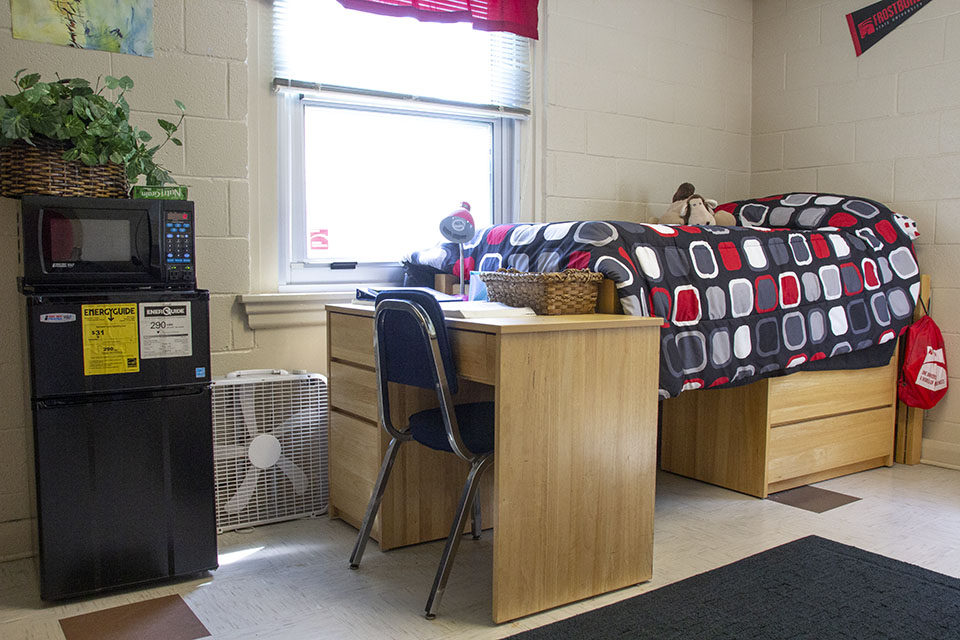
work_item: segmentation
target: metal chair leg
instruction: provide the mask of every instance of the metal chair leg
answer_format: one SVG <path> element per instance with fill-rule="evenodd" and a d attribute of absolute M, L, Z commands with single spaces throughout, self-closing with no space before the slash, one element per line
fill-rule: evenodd
<path fill-rule="evenodd" d="M 468 512 L 475 499 L 480 478 L 493 460 L 492 454 L 488 454 L 477 459 L 473 462 L 464 487 L 454 520 L 451 527 L 432 588 L 425 609 L 426 619 L 434 619 L 436 615 L 449 576 Z"/>
<path fill-rule="evenodd" d="M 354 548 L 350 557 L 350 569 L 357 569 L 361 561 L 375 518 L 383 497 L 387 481 L 398 453 L 399 447 L 403 441 L 393 438 L 389 444 L 382 463 L 381 468 L 362 523 Z"/>
<path fill-rule="evenodd" d="M 480 489 L 478 485 L 473 502 L 472 513 L 472 536 L 474 540 L 480 540 L 482 533 L 482 517 L 481 508 L 482 502 Z"/>

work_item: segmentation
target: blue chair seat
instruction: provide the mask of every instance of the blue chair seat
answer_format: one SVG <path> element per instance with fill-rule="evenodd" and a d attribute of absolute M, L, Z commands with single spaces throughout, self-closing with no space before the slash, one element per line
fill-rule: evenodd
<path fill-rule="evenodd" d="M 494 433 L 495 415 L 493 402 L 479 402 L 456 405 L 454 407 L 464 445 L 476 456 L 494 451 Z M 419 412 L 409 417 L 409 429 L 414 440 L 430 448 L 441 451 L 452 452 L 446 432 L 440 407 Z"/>

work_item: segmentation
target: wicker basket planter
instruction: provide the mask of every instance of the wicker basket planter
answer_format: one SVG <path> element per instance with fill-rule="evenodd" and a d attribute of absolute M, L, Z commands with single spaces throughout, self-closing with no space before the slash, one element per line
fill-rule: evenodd
<path fill-rule="evenodd" d="M 476 274 L 487 286 L 489 300 L 513 306 L 529 306 L 539 315 L 554 315 L 594 313 L 602 275 L 588 270 L 569 269 L 562 272 L 544 273 L 526 273 L 511 269 L 501 269 L 496 272 L 483 272 Z"/>
<path fill-rule="evenodd" d="M 128 186 L 123 166 L 114 163 L 90 167 L 79 161 L 64 162 L 62 155 L 68 147 L 60 142 L 44 139 L 35 139 L 36 147 L 20 142 L 0 148 L 0 196 L 18 198 L 24 195 L 50 195 L 122 198 L 127 196 Z"/>

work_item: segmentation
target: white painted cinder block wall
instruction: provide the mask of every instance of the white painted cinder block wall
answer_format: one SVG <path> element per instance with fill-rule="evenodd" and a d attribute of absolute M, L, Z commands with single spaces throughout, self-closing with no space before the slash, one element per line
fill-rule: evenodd
<path fill-rule="evenodd" d="M 541 22 L 541 75 L 543 135 L 538 159 L 546 165 L 540 220 L 554 221 L 574 219 L 618 219 L 643 221 L 661 216 L 680 182 L 691 181 L 702 195 L 722 201 L 745 197 L 749 187 L 751 128 L 751 72 L 753 1 L 749 0 L 547 0 L 545 18 Z"/>
<path fill-rule="evenodd" d="M 932 276 L 933 298 L 931 313 L 944 333 L 953 389 L 937 407 L 926 413 L 922 458 L 927 461 L 960 466 L 960 349 L 960 207 L 960 43 L 955 36 L 960 26 L 960 1 L 942 0 L 928 4 L 859 58 L 855 54 L 844 16 L 866 4 L 863 0 L 757 0 L 754 13 L 752 163 L 751 196 L 761 196 L 784 191 L 810 190 L 856 194 L 876 199 L 917 220 L 921 236 L 915 243 L 921 268 Z"/>

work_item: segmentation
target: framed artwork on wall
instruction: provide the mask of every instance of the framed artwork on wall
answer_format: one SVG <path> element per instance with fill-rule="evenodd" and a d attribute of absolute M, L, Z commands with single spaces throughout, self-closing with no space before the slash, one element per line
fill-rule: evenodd
<path fill-rule="evenodd" d="M 152 57 L 154 49 L 153 40 L 153 0 L 11 0 L 13 34 L 14 38 L 63 45 L 83 49 L 92 49 Z"/>

